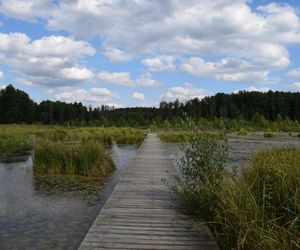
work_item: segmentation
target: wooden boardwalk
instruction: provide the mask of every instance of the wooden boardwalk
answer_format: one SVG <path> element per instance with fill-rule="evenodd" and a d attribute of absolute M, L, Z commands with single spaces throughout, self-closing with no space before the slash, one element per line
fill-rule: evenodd
<path fill-rule="evenodd" d="M 207 226 L 202 223 L 194 223 L 189 217 L 182 214 L 176 209 L 176 205 L 171 196 L 169 189 L 164 183 L 163 179 L 169 179 L 170 173 L 174 171 L 174 166 L 164 146 L 155 134 L 149 134 L 138 150 L 129 169 L 124 172 L 121 178 L 82 242 L 79 249 L 173 249 L 180 249 L 184 250 L 193 249 L 206 250 L 219 249 L 217 244 L 210 232 Z"/>

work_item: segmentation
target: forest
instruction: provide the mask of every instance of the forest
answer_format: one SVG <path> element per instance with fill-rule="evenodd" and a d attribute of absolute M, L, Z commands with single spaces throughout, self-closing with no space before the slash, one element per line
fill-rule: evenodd
<path fill-rule="evenodd" d="M 158 127 L 173 125 L 186 116 L 196 119 L 216 120 L 218 118 L 230 120 L 250 121 L 261 120 L 271 121 L 280 120 L 287 120 L 292 122 L 296 122 L 300 121 L 300 93 L 296 92 L 288 92 L 270 91 L 265 93 L 259 92 L 250 92 L 242 91 L 230 94 L 219 93 L 213 96 L 206 97 L 201 100 L 196 98 L 182 103 L 178 100 L 171 102 L 162 101 L 158 107 L 147 107 L 115 108 L 104 105 L 94 108 L 90 106 L 85 106 L 79 102 L 69 103 L 48 100 L 37 103 L 31 99 L 27 93 L 15 88 L 13 85 L 9 85 L 0 91 L 0 124 L 35 124 L 33 123 L 84 126 L 126 126 L 137 127 L 154 125 Z"/>

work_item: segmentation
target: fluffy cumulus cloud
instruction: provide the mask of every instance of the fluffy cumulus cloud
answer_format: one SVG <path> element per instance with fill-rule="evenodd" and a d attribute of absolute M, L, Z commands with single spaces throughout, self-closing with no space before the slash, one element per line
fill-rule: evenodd
<path fill-rule="evenodd" d="M 11 0 L 0 0 L 0 13 L 13 18 L 33 22 L 39 22 L 50 31 L 66 32 L 71 37 L 51 36 L 33 40 L 21 33 L 0 34 L 0 63 L 4 64 L 17 73 L 19 78 L 28 84 L 38 84 L 60 86 L 86 82 L 94 79 L 94 74 L 83 62 L 82 58 L 93 55 L 97 52 L 87 41 L 93 40 L 93 44 L 98 41 L 97 47 L 99 52 L 111 60 L 118 61 L 127 61 L 136 57 L 150 72 L 173 71 L 177 70 L 197 76 L 211 77 L 221 81 L 246 82 L 268 82 L 277 80 L 270 77 L 272 72 L 287 67 L 290 63 L 289 45 L 300 43 L 300 22 L 298 10 L 288 4 L 272 3 L 256 7 L 248 0 L 167 0 L 137 0 L 133 1 L 119 0 Z M 159 86 L 159 82 L 146 75 L 133 79 L 128 72 L 111 72 L 101 71 L 96 77 L 104 82 L 132 87 Z M 192 87 L 183 86 L 170 89 L 168 96 L 176 96 L 175 91 L 183 92 Z M 299 77 L 299 69 L 287 73 L 292 77 Z"/>
<path fill-rule="evenodd" d="M 132 95 L 132 98 L 140 100 L 145 100 L 145 95 L 142 93 L 138 92 L 134 92 Z"/>
<path fill-rule="evenodd" d="M 18 19 L 25 20 L 23 21 L 35 22 L 37 17 L 48 17 L 50 14 L 49 10 L 53 9 L 54 5 L 52 0 L 2 0 L 0 3 L 0 12 L 8 16 Z"/>
<path fill-rule="evenodd" d="M 176 67 L 174 64 L 174 60 L 175 60 L 173 56 L 156 56 L 158 57 L 151 58 L 147 58 L 142 61 L 142 62 L 149 70 L 150 71 L 154 72 L 169 71 L 173 71 L 177 68 Z"/>
<path fill-rule="evenodd" d="M 8 34 L 0 33 L 0 64 L 4 64 L 17 73 L 20 79 L 27 85 L 36 85 L 59 86 L 65 86 L 93 80 L 93 73 L 83 65 L 80 64 L 80 59 L 86 56 L 91 56 L 95 54 L 95 50 L 87 42 L 75 40 L 74 38 L 59 36 L 50 36 L 35 40 L 31 40 L 27 35 L 20 33 L 10 33 Z"/>
<path fill-rule="evenodd" d="M 177 99 L 181 101 L 185 101 L 196 98 L 201 99 L 209 95 L 209 92 L 206 90 L 194 87 L 189 84 L 185 84 L 184 86 L 177 86 L 169 88 L 166 92 L 161 98 L 162 100 L 167 101 L 173 101 Z"/>
<path fill-rule="evenodd" d="M 67 87 L 60 87 L 60 88 L 53 90 L 54 89 L 49 89 L 46 94 L 52 94 L 57 92 L 57 94 L 54 94 L 55 99 L 58 100 L 68 102 L 78 102 L 100 104 L 110 104 L 113 106 L 115 100 L 119 99 L 119 95 L 116 93 L 109 90 L 105 88 L 92 88 L 89 90 L 81 88 L 73 89 L 75 88 Z"/>
<path fill-rule="evenodd" d="M 294 69 L 288 72 L 287 75 L 287 76 L 295 78 L 300 78 L 300 68 L 296 69 Z"/>
<path fill-rule="evenodd" d="M 265 65 L 264 63 L 256 62 L 252 62 L 241 60 L 234 58 L 225 58 L 215 62 L 206 61 L 199 57 L 193 57 L 181 64 L 180 69 L 185 72 L 198 76 L 208 76 L 213 77 L 218 80 L 230 81 L 241 82 L 264 82 L 273 80 L 268 77 L 270 70 L 270 65 Z"/>
<path fill-rule="evenodd" d="M 239 81 L 266 78 L 266 74 L 273 69 L 287 66 L 289 62 L 289 55 L 286 45 L 300 42 L 300 23 L 295 9 L 288 5 L 273 3 L 259 7 L 255 10 L 251 8 L 248 0 L 219 0 L 213 1 L 209 0 L 163 1 L 159 0 L 149 1 L 145 0 L 133 1 L 116 0 L 96 1 L 77 0 L 77 1 L 62 0 L 52 12 L 47 24 L 49 28 L 59 30 L 66 30 L 76 37 L 83 38 L 98 36 L 103 38 L 102 47 L 106 56 L 116 60 L 123 60 L 130 59 L 134 54 L 149 53 L 179 54 L 184 56 L 195 55 L 228 55 L 239 59 L 243 57 L 245 61 L 259 66 L 263 65 L 264 70 L 255 72 L 245 72 L 238 68 L 238 72 L 221 75 L 221 79 L 232 81 Z M 152 71 L 168 70 L 173 69 L 172 63 L 160 58 L 150 58 L 143 61 Z"/>
<path fill-rule="evenodd" d="M 160 82 L 153 79 L 151 79 L 149 75 L 143 75 L 136 79 L 132 79 L 129 72 L 111 72 L 103 71 L 99 73 L 98 74 L 98 78 L 104 82 L 123 86 L 134 87 L 152 87 L 157 86 L 161 84 Z"/>

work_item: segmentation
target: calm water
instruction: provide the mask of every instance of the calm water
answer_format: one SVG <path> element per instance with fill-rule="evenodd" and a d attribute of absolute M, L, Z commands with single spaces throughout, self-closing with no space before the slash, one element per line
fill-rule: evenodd
<path fill-rule="evenodd" d="M 81 179 L 55 178 L 43 178 L 32 175 L 32 156 L 29 155 L 25 161 L 16 163 L 0 163 L 0 249 L 75 249 L 78 247 L 117 181 L 122 171 L 127 168 L 135 154 L 137 146 L 114 145 L 110 150 L 117 168 L 113 175 L 108 178 L 105 182 L 93 181 Z"/>
<path fill-rule="evenodd" d="M 250 135 L 245 137 L 233 136 L 229 137 L 228 142 L 229 167 L 230 168 L 235 167 L 239 168 L 244 165 L 248 163 L 251 158 L 257 151 L 268 148 L 273 148 L 293 146 L 300 149 L 300 139 L 295 137 L 291 137 L 286 135 L 279 135 L 271 139 L 265 138 L 261 135 Z M 176 161 L 182 157 L 182 147 L 180 144 L 172 143 L 165 143 L 166 148 L 168 151 L 170 156 L 173 160 L 176 165 Z"/>

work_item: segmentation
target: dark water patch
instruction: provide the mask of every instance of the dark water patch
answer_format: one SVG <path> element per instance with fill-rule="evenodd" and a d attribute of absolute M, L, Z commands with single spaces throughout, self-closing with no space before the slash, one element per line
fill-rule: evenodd
<path fill-rule="evenodd" d="M 229 167 L 230 168 L 239 168 L 243 166 L 248 163 L 253 155 L 260 150 L 264 149 L 294 146 L 295 147 L 300 148 L 300 138 L 291 137 L 286 135 L 279 135 L 274 138 L 265 138 L 260 135 L 251 135 L 247 136 L 241 136 L 229 137 L 228 142 Z M 166 148 L 171 158 L 177 167 L 177 160 L 181 158 L 183 154 L 182 151 L 182 145 L 174 143 L 165 143 Z"/>
<path fill-rule="evenodd" d="M 117 169 L 113 174 L 104 181 L 74 177 L 61 177 L 56 176 L 52 177 L 39 176 L 32 174 L 32 156 L 29 156 L 25 162 L 0 163 L 0 249 L 76 249 L 79 245 L 114 187 L 120 176 L 121 172 L 129 166 L 131 161 L 135 154 L 137 146 L 113 145 L 109 150 L 116 165 Z"/>

